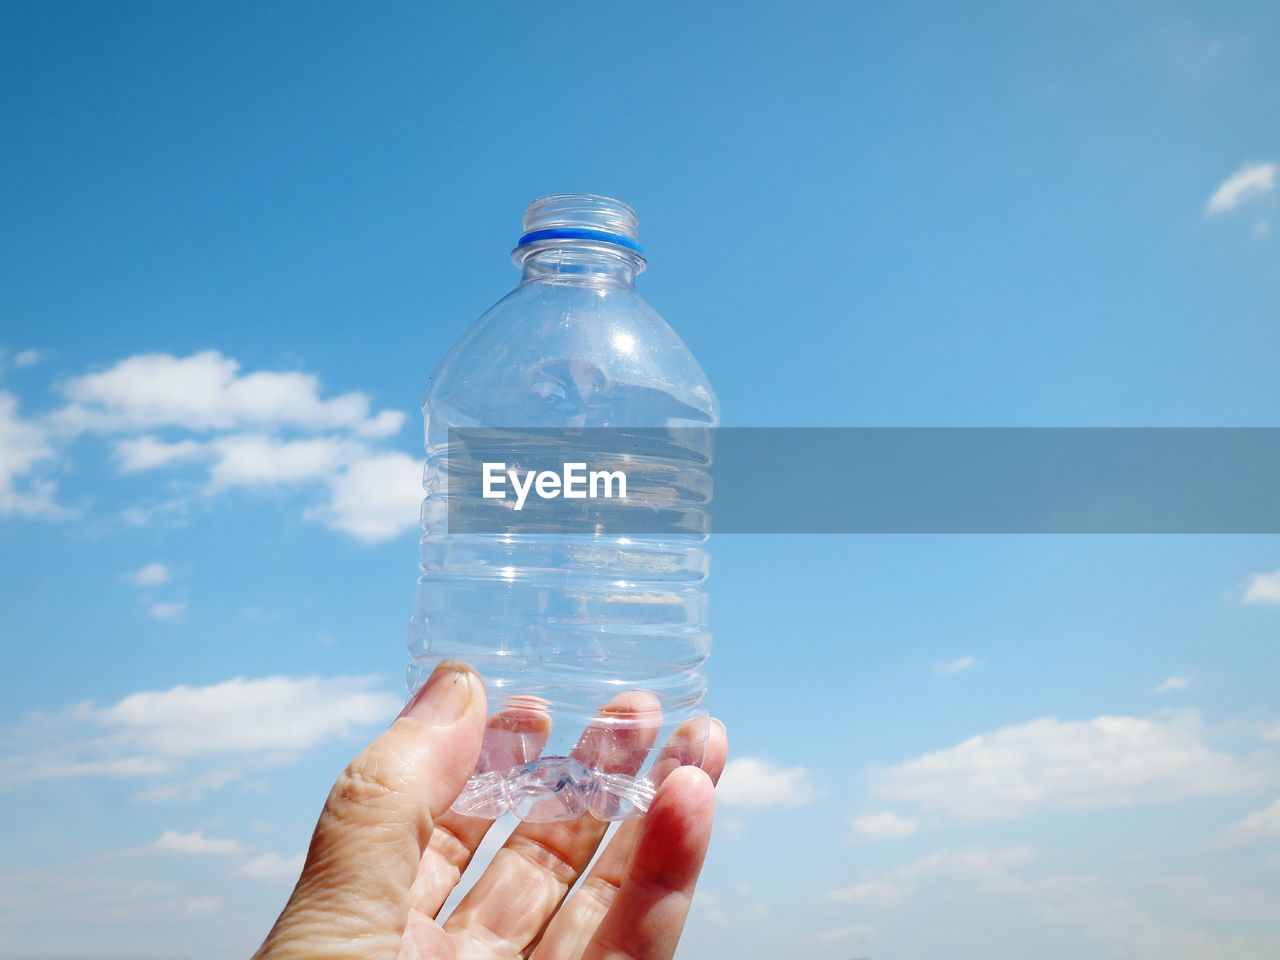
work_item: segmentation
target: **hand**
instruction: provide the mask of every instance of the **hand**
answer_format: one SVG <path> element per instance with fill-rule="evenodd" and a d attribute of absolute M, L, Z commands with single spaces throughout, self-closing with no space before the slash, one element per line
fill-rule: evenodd
<path fill-rule="evenodd" d="M 493 821 L 461 816 L 449 809 L 476 763 L 485 729 L 486 701 L 482 680 L 465 664 L 445 661 L 392 725 L 351 763 L 335 784 L 320 816 L 300 878 L 284 910 L 256 956 L 260 960 L 306 958 L 378 960 L 610 960 L 668 960 L 674 954 L 710 838 L 714 808 L 713 784 L 725 764 L 727 743 L 723 726 L 712 720 L 704 769 L 683 765 L 665 777 L 645 818 L 623 823 L 579 889 L 565 900 L 603 839 L 608 824 L 587 816 L 574 821 L 520 824 L 452 915 L 442 923 L 435 919 Z"/>

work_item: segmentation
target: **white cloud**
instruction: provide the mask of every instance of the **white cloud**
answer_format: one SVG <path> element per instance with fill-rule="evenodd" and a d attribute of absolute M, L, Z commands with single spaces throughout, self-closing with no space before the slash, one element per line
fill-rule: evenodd
<path fill-rule="evenodd" d="M 717 789 L 718 799 L 726 805 L 760 808 L 782 806 L 800 806 L 812 802 L 819 794 L 808 770 L 803 767 L 784 768 L 767 760 L 751 757 L 733 759 L 726 765 Z"/>
<path fill-rule="evenodd" d="M 1274 189 L 1278 167 L 1275 162 L 1246 164 L 1220 184 L 1208 200 L 1206 207 L 1206 215 L 1211 216 L 1231 211 L 1243 203 L 1265 195 Z"/>
<path fill-rule="evenodd" d="M 386 453 L 358 460 L 332 479 L 328 509 L 311 511 L 308 515 L 323 520 L 328 526 L 365 542 L 375 542 L 391 538 L 417 526 L 423 493 L 421 485 L 422 461 L 400 453 Z"/>
<path fill-rule="evenodd" d="M 997 848 L 979 847 L 940 849 L 909 863 L 897 867 L 882 877 L 865 880 L 831 892 L 828 896 L 829 901 L 847 904 L 883 906 L 901 900 L 914 893 L 921 883 L 942 878 L 960 878 L 969 880 L 999 876 L 1011 868 L 1034 860 L 1034 850 L 1026 846 Z"/>
<path fill-rule="evenodd" d="M 880 880 L 870 880 L 861 882 L 833 891 L 828 895 L 828 899 L 833 902 L 856 905 L 871 904 L 882 904 L 901 899 L 909 891 L 902 885 Z"/>
<path fill-rule="evenodd" d="M 193 898 L 188 901 L 186 907 L 186 915 L 191 916 L 200 915 L 220 911 L 223 906 L 223 901 L 218 896 L 204 896 Z"/>
<path fill-rule="evenodd" d="M 284 441 L 264 435 L 231 435 L 212 441 L 210 447 L 217 456 L 210 473 L 210 490 L 214 491 L 237 486 L 276 485 L 326 479 L 334 476 L 342 466 L 365 452 L 364 445 L 340 438 L 329 437 Z"/>
<path fill-rule="evenodd" d="M 743 837 L 746 833 L 747 825 L 745 818 L 741 817 L 717 817 L 717 826 L 721 835 L 736 839 Z"/>
<path fill-rule="evenodd" d="M 312 483 L 328 487 L 328 502 L 308 508 L 303 515 L 366 543 L 381 542 L 417 527 L 422 496 L 422 461 L 399 452 L 371 450 L 364 442 L 333 436 L 286 440 L 263 434 L 231 434 L 200 443 L 188 440 L 169 444 L 149 437 L 119 442 L 115 451 L 123 472 L 158 468 L 180 460 L 203 458 L 212 460 L 204 493 L 211 495 L 231 488 L 274 487 Z"/>
<path fill-rule="evenodd" d="M 14 363 L 15 367 L 22 368 L 30 367 L 39 363 L 41 359 L 40 353 L 33 349 L 28 349 L 18 352 L 14 357 Z"/>
<path fill-rule="evenodd" d="M 1153 692 L 1157 694 L 1162 694 L 1182 691 L 1190 685 L 1190 679 L 1180 676 L 1170 676 L 1155 687 Z"/>
<path fill-rule="evenodd" d="M 935 663 L 934 670 L 937 675 L 951 675 L 966 671 L 974 667 L 978 661 L 974 656 L 966 655 L 952 661 Z"/>
<path fill-rule="evenodd" d="M 186 615 L 187 606 L 186 602 L 177 602 L 161 601 L 153 604 L 148 608 L 147 613 L 151 618 L 162 621 L 173 622 L 181 619 Z"/>
<path fill-rule="evenodd" d="M 129 867 L 118 857 L 114 866 L 99 856 L 91 861 L 82 857 L 36 870 L 24 870 L 15 862 L 0 872 L 0 923 L 5 931 L 6 955 L 47 956 L 140 956 L 138 930 L 152 928 L 152 923 L 172 917 L 181 904 L 173 899 L 174 886 L 154 877 L 156 863 L 144 863 L 149 858 L 128 858 L 132 862 L 146 865 L 142 875 L 129 876 Z M 69 913 L 68 904 L 74 903 L 77 909 Z"/>
<path fill-rule="evenodd" d="M 124 433 L 112 443 L 119 472 L 132 474 L 196 463 L 208 474 L 202 486 L 192 483 L 156 508 L 129 507 L 121 515 L 129 524 L 144 525 L 161 516 L 184 512 L 191 499 L 233 489 L 306 487 L 322 496 L 303 506 L 303 515 L 363 542 L 379 542 L 416 528 L 421 497 L 419 460 L 381 446 L 404 425 L 404 413 L 392 410 L 373 411 L 369 397 L 357 391 L 325 398 L 316 376 L 293 371 L 242 372 L 238 362 L 212 349 L 183 357 L 160 353 L 132 355 L 103 371 L 70 378 L 60 385 L 68 404 L 34 421 L 21 418 L 14 397 L 0 392 L 0 514 L 66 515 L 54 502 L 54 484 L 38 475 L 41 467 L 57 465 L 61 448 L 82 432 Z M 198 436 L 172 435 L 181 430 Z"/>
<path fill-rule="evenodd" d="M 185 357 L 157 353 L 131 356 L 103 371 L 69 379 L 61 387 L 70 404 L 54 416 L 55 422 L 68 429 L 110 432 L 175 427 L 196 431 L 291 427 L 310 431 L 345 430 L 367 437 L 383 437 L 397 432 L 403 424 L 403 413 L 385 410 L 373 415 L 368 396 L 357 391 L 322 400 L 318 377 L 295 371 L 258 371 L 242 375 L 239 362 L 211 349 Z"/>
<path fill-rule="evenodd" d="M 222 856 L 243 853 L 244 847 L 238 840 L 206 837 L 201 831 L 182 833 L 174 831 L 166 831 L 148 848 L 154 851 L 172 853 Z"/>
<path fill-rule="evenodd" d="M 190 438 L 168 443 L 150 435 L 119 441 L 113 446 L 120 472 L 127 473 L 147 471 L 181 461 L 186 461 L 202 457 L 206 451 L 204 445 Z"/>
<path fill-rule="evenodd" d="M 127 731 L 139 743 L 167 756 L 189 757 L 288 749 L 305 749 L 332 739 L 345 738 L 353 728 L 388 719 L 400 708 L 399 700 L 388 693 L 370 689 L 373 679 L 344 677 L 330 679 L 274 676 L 258 679 L 239 678 L 213 685 L 200 687 L 180 686 L 165 690 L 133 694 L 99 713 L 101 721 L 110 727 Z"/>
<path fill-rule="evenodd" d="M 16 397 L 0 390 L 0 515 L 55 516 L 63 513 L 54 500 L 55 486 L 52 481 L 35 476 L 38 469 L 57 459 L 43 426 L 20 417 Z"/>
<path fill-rule="evenodd" d="M 158 803 L 176 801 L 196 802 L 202 799 L 209 791 L 221 789 L 228 784 L 241 778 L 243 771 L 238 769 L 224 767 L 205 770 L 188 779 L 162 783 L 139 792 L 131 799 L 140 803 Z"/>
<path fill-rule="evenodd" d="M 1090 807 L 1164 801 L 1193 796 L 1237 793 L 1257 786 L 1262 779 L 1258 772 L 1246 768 L 1230 756 L 1215 751 L 1203 743 L 1198 715 L 1187 711 L 1166 720 L 1104 715 L 1089 721 L 1067 722 L 1045 717 L 1021 725 L 1005 727 L 892 767 L 871 768 L 868 772 L 872 792 L 881 798 L 908 803 L 961 821 L 1020 817 L 1045 808 Z"/>
<path fill-rule="evenodd" d="M 915 833 L 918 826 L 917 820 L 899 815 L 890 811 L 879 812 L 855 817 L 852 822 L 853 828 L 858 835 L 868 839 L 900 838 L 910 836 Z"/>
<path fill-rule="evenodd" d="M 1026 863 L 1034 859 L 1036 851 L 1027 846 L 997 848 L 979 847 L 940 849 L 896 869 L 895 876 L 901 879 L 914 879 L 924 877 L 953 876 L 975 876 L 990 875 L 1002 872 L 1008 868 Z"/>
<path fill-rule="evenodd" d="M 10 731 L 0 732 L 0 783 L 18 784 L 82 777 L 144 778 L 166 776 L 176 780 L 192 765 L 207 774 L 210 758 L 221 757 L 261 766 L 288 762 L 299 753 L 331 741 L 348 739 L 355 731 L 388 721 L 399 709 L 400 699 L 376 687 L 374 677 L 333 678 L 273 676 L 259 679 L 238 678 L 209 686 L 182 686 L 133 694 L 106 708 L 84 702 L 53 715 L 35 714 Z M 224 783 L 234 777 L 235 771 L 219 771 Z"/>
<path fill-rule="evenodd" d="M 1254 574 L 1243 596 L 1243 603 L 1280 604 L 1280 569 L 1270 572 Z"/>
<path fill-rule="evenodd" d="M 833 943 L 848 940 L 859 940 L 866 941 L 875 935 L 875 930 L 869 926 L 861 925 L 851 925 L 820 932 L 811 936 L 807 942 L 818 944 Z"/>
<path fill-rule="evenodd" d="M 1227 832 L 1228 838 L 1236 842 L 1249 843 L 1271 840 L 1280 840 L 1280 798 L 1266 807 L 1250 814 L 1231 826 Z"/>
<path fill-rule="evenodd" d="M 163 585 L 171 580 L 171 571 L 162 563 L 150 563 L 134 571 L 129 572 L 123 575 L 124 579 L 140 587 L 149 587 Z"/>
<path fill-rule="evenodd" d="M 237 870 L 238 874 L 265 881 L 293 880 L 299 876 L 305 861 L 305 853 L 300 853 L 286 858 L 274 852 L 268 852 L 249 861 Z"/>

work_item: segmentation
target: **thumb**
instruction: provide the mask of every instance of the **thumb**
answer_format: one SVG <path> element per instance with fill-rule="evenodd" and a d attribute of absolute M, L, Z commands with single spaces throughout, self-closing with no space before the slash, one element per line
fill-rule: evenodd
<path fill-rule="evenodd" d="M 462 788 L 478 757 L 484 730 L 485 698 L 482 680 L 467 664 L 444 660 L 390 728 L 351 762 L 332 788 L 315 829 L 302 874 L 288 904 L 257 956 L 264 959 L 323 954 L 331 960 L 342 957 L 397 958 L 410 904 L 409 892 L 436 818 L 447 809 Z"/>

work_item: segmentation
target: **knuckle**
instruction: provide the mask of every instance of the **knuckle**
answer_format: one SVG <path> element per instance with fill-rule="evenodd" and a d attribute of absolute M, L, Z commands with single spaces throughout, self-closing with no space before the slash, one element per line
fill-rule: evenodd
<path fill-rule="evenodd" d="M 404 776 L 397 766 L 379 758 L 376 754 L 366 751 L 344 770 L 333 786 L 326 805 L 326 814 L 340 822 L 364 823 L 381 820 L 397 808 L 404 788 Z"/>
<path fill-rule="evenodd" d="M 600 875 L 589 875 L 583 882 L 579 892 L 595 902 L 599 913 L 602 915 L 610 909 L 620 893 L 620 885 L 611 879 Z"/>

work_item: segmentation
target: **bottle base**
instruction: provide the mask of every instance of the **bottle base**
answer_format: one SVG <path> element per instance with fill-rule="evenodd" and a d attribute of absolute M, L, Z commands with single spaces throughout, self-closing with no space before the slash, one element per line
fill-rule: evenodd
<path fill-rule="evenodd" d="M 595 770 L 570 757 L 541 757 L 502 774 L 493 772 L 473 774 L 453 805 L 453 812 L 466 816 L 494 819 L 509 813 L 526 822 L 547 822 L 577 819 L 588 815 L 600 820 L 613 821 L 638 818 L 646 813 L 656 793 L 656 787 L 648 777 L 637 778 L 629 775 Z"/>

